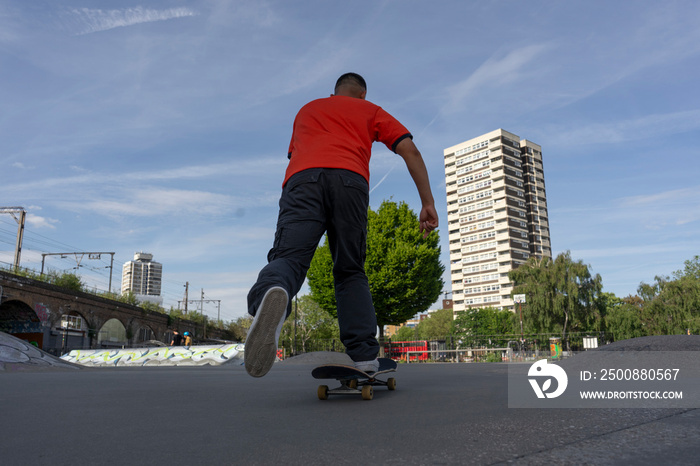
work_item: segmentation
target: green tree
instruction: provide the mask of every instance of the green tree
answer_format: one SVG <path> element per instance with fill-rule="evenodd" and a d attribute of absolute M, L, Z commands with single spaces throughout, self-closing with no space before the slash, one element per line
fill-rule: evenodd
<path fill-rule="evenodd" d="M 176 318 L 179 319 L 187 319 L 186 315 L 182 309 L 176 308 L 175 308 L 171 306 L 170 310 L 168 311 L 168 315 L 174 319 Z"/>
<path fill-rule="evenodd" d="M 465 337 L 480 335 L 496 335 L 509 334 L 513 333 L 514 314 L 507 310 L 499 310 L 491 307 L 466 310 L 458 313 L 455 319 L 454 324 L 455 334 Z"/>
<path fill-rule="evenodd" d="M 314 340 L 324 340 L 339 339 L 339 333 L 337 319 L 332 316 L 321 308 L 310 296 L 300 296 L 296 303 L 292 303 L 292 313 L 283 325 L 280 337 L 281 340 L 285 342 L 285 346 L 293 347 L 296 341 L 296 349 L 300 349 L 302 353 L 307 351 L 307 347 L 310 342 Z"/>
<path fill-rule="evenodd" d="M 417 340 L 416 331 L 415 327 L 404 326 L 400 327 L 398 331 L 392 336 L 391 340 L 396 342 L 405 341 L 410 341 Z"/>
<path fill-rule="evenodd" d="M 643 320 L 642 309 L 643 301 L 638 297 L 629 297 L 621 299 L 610 293 L 604 293 L 606 300 L 605 325 L 606 331 L 610 334 L 617 340 L 622 340 L 644 336 L 646 335 L 646 328 Z"/>
<path fill-rule="evenodd" d="M 246 316 L 239 317 L 236 322 L 236 324 L 240 326 L 244 331 L 246 335 L 253 321 L 253 316 L 248 315 L 244 315 Z"/>
<path fill-rule="evenodd" d="M 223 324 L 223 335 L 225 339 L 236 341 L 240 342 L 245 340 L 246 332 L 249 327 L 250 323 L 248 323 L 247 327 L 245 326 L 246 320 L 252 320 L 245 317 L 241 317 L 235 321 L 230 321 Z"/>
<path fill-rule="evenodd" d="M 683 270 L 679 270 L 673 273 L 673 280 L 671 277 L 657 276 L 652 284 L 641 283 L 638 289 L 638 293 L 643 300 L 643 318 L 649 334 L 655 335 L 684 333 L 689 330 L 692 334 L 700 332 L 700 256 L 696 256 L 692 259 L 685 261 Z"/>
<path fill-rule="evenodd" d="M 441 309 L 429 314 L 428 318 L 420 322 L 416 327 L 415 332 L 418 340 L 442 339 L 453 334 L 454 332 L 454 322 L 452 309 Z"/>
<path fill-rule="evenodd" d="M 587 265 L 580 261 L 574 261 L 568 251 L 558 255 L 553 261 L 547 258 L 531 258 L 524 264 L 509 272 L 509 278 L 515 285 L 513 294 L 526 294 L 527 302 L 523 309 L 523 319 L 529 330 L 535 333 L 546 332 L 561 332 L 565 341 L 567 331 L 582 330 L 589 326 L 600 306 L 599 300 L 602 289 L 602 280 L 599 274 L 591 275 Z"/>
<path fill-rule="evenodd" d="M 384 201 L 376 212 L 369 208 L 368 216 L 367 256 L 365 266 L 376 312 L 381 338 L 384 325 L 397 325 L 426 310 L 437 300 L 442 290 L 444 266 L 440 262 L 439 238 L 437 232 L 433 232 L 426 238 L 420 233 L 418 219 L 415 213 L 403 202 L 399 204 L 392 201 Z M 336 318 L 337 313 L 332 274 L 332 262 L 327 238 L 323 245 L 317 249 L 307 276 L 312 298 L 325 310 Z"/>
<path fill-rule="evenodd" d="M 117 297 L 117 300 L 124 303 L 132 305 L 137 305 L 138 301 L 134 293 L 130 291 L 126 291 L 128 292 L 122 294 Z"/>
<path fill-rule="evenodd" d="M 148 311 L 160 313 L 165 314 L 167 313 L 165 309 L 161 306 L 158 304 L 151 302 L 148 301 L 138 302 L 138 307 Z"/>
<path fill-rule="evenodd" d="M 696 255 L 690 260 L 686 260 L 684 263 L 684 270 L 679 270 L 673 273 L 674 278 L 678 279 L 682 279 L 687 278 L 700 281 L 700 256 Z"/>
<path fill-rule="evenodd" d="M 56 272 L 49 272 L 49 283 L 71 290 L 76 291 L 83 291 L 84 285 L 81 278 L 77 274 L 65 272 L 60 274 Z"/>

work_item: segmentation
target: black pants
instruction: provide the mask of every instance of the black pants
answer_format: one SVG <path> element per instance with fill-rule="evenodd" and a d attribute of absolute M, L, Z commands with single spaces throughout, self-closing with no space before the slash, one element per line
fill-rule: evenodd
<path fill-rule="evenodd" d="M 361 175 L 347 170 L 317 168 L 305 170 L 292 176 L 285 185 L 279 203 L 280 208 L 274 244 L 268 255 L 268 263 L 259 274 L 257 281 L 248 294 L 249 313 L 254 316 L 264 295 L 271 286 L 282 286 L 292 298 L 302 286 L 315 251 L 324 233 L 328 233 L 329 244 L 334 265 L 333 271 L 341 341 L 345 345 L 347 354 L 355 361 L 371 360 L 377 357 L 379 346 L 376 339 L 377 321 L 364 265 L 366 253 L 367 213 L 369 198 L 367 181 Z M 286 314 L 291 314 L 291 299 Z"/>

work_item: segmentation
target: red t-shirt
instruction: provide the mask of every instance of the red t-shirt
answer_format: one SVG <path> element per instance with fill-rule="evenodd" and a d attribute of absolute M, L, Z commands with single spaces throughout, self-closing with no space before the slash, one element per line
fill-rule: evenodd
<path fill-rule="evenodd" d="M 382 108 L 363 99 L 344 96 L 332 96 L 312 101 L 301 108 L 295 119 L 288 155 L 290 159 L 283 185 L 294 174 L 310 168 L 336 168 L 345 169 L 361 174 L 369 183 L 369 165 L 372 143 L 376 141 L 384 143 L 393 152 L 397 144 L 406 137 L 412 137 L 406 128 Z"/>

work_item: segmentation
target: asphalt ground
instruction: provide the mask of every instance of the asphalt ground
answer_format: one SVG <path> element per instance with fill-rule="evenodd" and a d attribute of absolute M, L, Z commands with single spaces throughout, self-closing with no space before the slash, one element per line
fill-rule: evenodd
<path fill-rule="evenodd" d="M 4 465 L 76 465 L 189 464 L 193 465 L 264 464 L 526 464 L 543 465 L 564 464 L 697 465 L 700 457 L 700 409 L 508 409 L 508 364 L 402 364 L 394 375 L 398 383 L 396 392 L 377 387 L 372 402 L 357 396 L 337 396 L 321 402 L 316 395 L 319 382 L 309 374 L 318 361 L 312 356 L 274 365 L 269 374 L 257 380 L 248 376 L 241 365 L 233 363 L 219 366 L 76 369 L 64 367 L 12 367 L 0 372 L 0 463 Z"/>

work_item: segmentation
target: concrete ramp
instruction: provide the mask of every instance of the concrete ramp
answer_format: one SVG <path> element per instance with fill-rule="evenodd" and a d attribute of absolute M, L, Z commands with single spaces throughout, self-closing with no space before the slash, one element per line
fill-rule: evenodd
<path fill-rule="evenodd" d="M 5 371 L 22 371 L 42 369 L 81 369 L 79 367 L 64 361 L 43 351 L 29 343 L 4 332 L 0 332 L 0 372 Z"/>
<path fill-rule="evenodd" d="M 65 361 L 76 364 L 93 367 L 140 366 L 184 366 L 219 365 L 227 363 L 242 364 L 242 358 L 245 344 L 240 343 L 206 346 L 141 348 L 74 350 L 60 358 Z"/>

